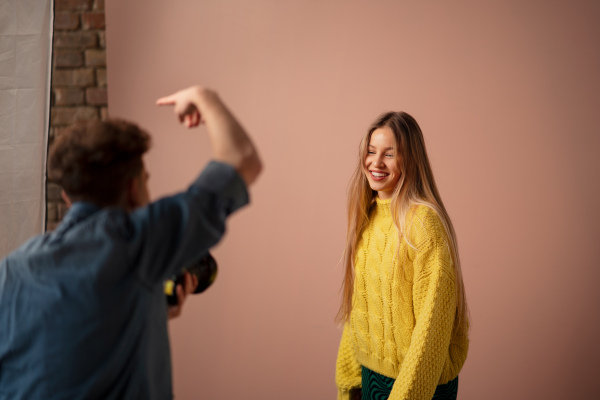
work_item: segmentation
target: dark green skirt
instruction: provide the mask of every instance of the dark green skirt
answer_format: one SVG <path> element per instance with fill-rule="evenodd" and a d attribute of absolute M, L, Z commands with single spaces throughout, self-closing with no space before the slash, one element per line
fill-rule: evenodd
<path fill-rule="evenodd" d="M 363 366 L 362 369 L 362 400 L 386 400 L 389 396 L 395 380 L 377 373 Z M 458 388 L 458 376 L 455 379 L 443 385 L 438 385 L 434 394 L 431 400 L 456 400 Z"/>

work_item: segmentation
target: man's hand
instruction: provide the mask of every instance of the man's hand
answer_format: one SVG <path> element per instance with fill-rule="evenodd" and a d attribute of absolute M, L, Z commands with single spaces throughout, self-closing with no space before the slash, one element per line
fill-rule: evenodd
<path fill-rule="evenodd" d="M 215 97 L 214 93 L 199 86 L 193 86 L 186 89 L 181 90 L 171 95 L 160 98 L 156 101 L 156 105 L 174 105 L 174 111 L 180 122 L 185 124 L 188 128 L 196 127 L 203 122 L 201 112 L 199 108 L 204 96 Z"/>
<path fill-rule="evenodd" d="M 187 295 L 194 292 L 198 284 L 197 276 L 192 275 L 188 272 L 185 272 L 184 277 L 184 283 L 183 288 L 180 284 L 176 286 L 176 293 L 178 301 L 178 305 L 170 306 L 168 308 L 168 318 L 172 319 L 180 315 L 182 310 L 183 304 Z"/>
<path fill-rule="evenodd" d="M 262 164 L 253 143 L 243 128 L 214 91 L 198 86 L 193 86 L 156 100 L 156 105 L 174 105 L 174 112 L 181 123 L 190 128 L 195 127 L 205 122 L 212 145 L 213 159 L 233 166 L 248 185 L 254 182 L 262 170 Z"/>

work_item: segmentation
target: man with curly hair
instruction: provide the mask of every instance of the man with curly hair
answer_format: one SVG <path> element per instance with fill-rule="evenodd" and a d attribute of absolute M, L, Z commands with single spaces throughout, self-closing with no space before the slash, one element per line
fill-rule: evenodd
<path fill-rule="evenodd" d="M 53 232 L 35 237 L 0 262 L 0 398 L 21 399 L 172 399 L 171 366 L 166 317 L 181 312 L 178 306 L 168 311 L 163 286 L 166 279 L 205 255 L 223 236 L 227 216 L 248 203 L 247 187 L 255 181 L 263 167 L 252 141 L 215 92 L 196 85 L 156 101 L 160 105 L 172 105 L 179 120 L 191 128 L 205 123 L 212 145 L 213 159 L 186 191 L 154 202 L 149 202 L 147 182 L 148 176 L 141 157 L 150 147 L 150 136 L 134 124 L 118 120 L 99 121 L 77 124 L 57 138 L 50 151 L 48 175 L 62 186 L 64 199 L 70 207 L 63 221 Z M 186 279 L 187 293 L 194 284 L 188 274 Z M 184 293 L 179 289 L 180 304 Z"/>

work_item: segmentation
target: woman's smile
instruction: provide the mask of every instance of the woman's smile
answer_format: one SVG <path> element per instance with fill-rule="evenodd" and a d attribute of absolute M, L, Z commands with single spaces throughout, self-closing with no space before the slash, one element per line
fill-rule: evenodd
<path fill-rule="evenodd" d="M 372 179 L 379 181 L 383 180 L 384 178 L 390 175 L 391 174 L 380 171 L 374 171 L 372 170 L 368 172 L 370 172 Z"/>

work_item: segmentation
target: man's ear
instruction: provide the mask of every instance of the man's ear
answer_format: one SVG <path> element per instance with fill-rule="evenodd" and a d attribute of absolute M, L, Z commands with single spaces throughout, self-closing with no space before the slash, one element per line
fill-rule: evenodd
<path fill-rule="evenodd" d="M 70 208 L 72 204 L 71 200 L 70 199 L 64 190 L 61 190 L 61 196 L 64 201 L 66 204 L 68 208 Z"/>
<path fill-rule="evenodd" d="M 143 205 L 141 199 L 141 194 L 139 188 L 139 177 L 135 176 L 137 177 L 132 178 L 127 181 L 127 207 L 130 211 Z"/>

